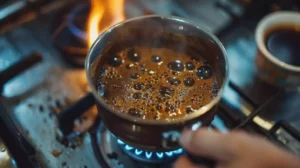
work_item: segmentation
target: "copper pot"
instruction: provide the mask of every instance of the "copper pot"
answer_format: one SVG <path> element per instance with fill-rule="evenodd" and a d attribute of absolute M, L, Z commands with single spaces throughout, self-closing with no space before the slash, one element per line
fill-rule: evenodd
<path fill-rule="evenodd" d="M 96 39 L 89 52 L 85 63 L 86 73 L 89 85 L 95 98 L 99 114 L 105 126 L 118 138 L 128 144 L 137 148 L 152 151 L 168 151 L 181 147 L 175 142 L 183 128 L 188 127 L 197 128 L 202 125 L 209 125 L 213 119 L 216 112 L 216 108 L 221 98 L 222 92 L 227 80 L 228 67 L 225 49 L 219 40 L 212 34 L 200 26 L 177 17 L 169 16 L 162 16 L 155 15 L 151 16 L 146 16 L 130 19 L 113 26 L 107 30 Z M 114 111 L 109 105 L 105 103 L 103 99 L 98 93 L 95 87 L 95 76 L 98 63 L 102 53 L 108 51 L 116 51 L 122 46 L 130 45 L 133 44 L 142 44 L 152 45 L 156 47 L 163 44 L 169 44 L 175 48 L 178 44 L 183 44 L 193 49 L 202 55 L 213 68 L 219 87 L 219 91 L 215 99 L 195 112 L 189 114 L 185 117 L 177 120 L 168 121 L 164 120 L 145 120 Z"/>

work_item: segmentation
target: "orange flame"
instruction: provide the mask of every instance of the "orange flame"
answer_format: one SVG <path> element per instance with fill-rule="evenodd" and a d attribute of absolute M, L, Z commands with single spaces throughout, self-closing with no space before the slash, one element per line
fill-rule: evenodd
<path fill-rule="evenodd" d="M 88 37 L 88 46 L 90 47 L 99 35 L 100 34 L 112 25 L 124 20 L 125 19 L 124 8 L 124 0 L 91 0 L 91 9 L 89 15 L 87 27 Z"/>

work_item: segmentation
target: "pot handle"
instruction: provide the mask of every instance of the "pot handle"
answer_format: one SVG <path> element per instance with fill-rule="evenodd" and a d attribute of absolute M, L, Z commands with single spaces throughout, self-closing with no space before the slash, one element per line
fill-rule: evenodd
<path fill-rule="evenodd" d="M 76 102 L 60 112 L 57 116 L 58 121 L 58 125 L 59 129 L 57 131 L 58 135 L 60 139 L 68 137 L 73 131 L 73 126 L 74 120 L 82 115 L 83 113 L 94 105 L 95 105 L 95 99 L 92 93 L 87 93 L 87 94 Z"/>

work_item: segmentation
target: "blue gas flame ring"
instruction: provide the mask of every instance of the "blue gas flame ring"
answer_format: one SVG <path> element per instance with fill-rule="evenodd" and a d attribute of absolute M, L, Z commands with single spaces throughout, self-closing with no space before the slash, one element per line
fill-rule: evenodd
<path fill-rule="evenodd" d="M 125 153 L 137 160 L 152 163 L 158 163 L 163 162 L 170 161 L 176 158 L 182 154 L 183 154 L 183 149 L 181 148 L 173 151 L 165 152 L 154 152 L 146 151 L 138 149 L 126 144 L 120 140 L 117 140 L 118 143 Z"/>
<path fill-rule="evenodd" d="M 76 26 L 74 22 L 76 15 L 77 15 L 85 9 L 86 9 L 90 6 L 86 4 L 82 5 L 80 5 L 72 10 L 69 15 L 67 19 L 67 24 L 69 29 L 72 33 L 74 35 L 77 37 L 82 39 L 85 40 L 87 39 L 87 35 L 85 31 L 80 29 L 80 28 Z"/>

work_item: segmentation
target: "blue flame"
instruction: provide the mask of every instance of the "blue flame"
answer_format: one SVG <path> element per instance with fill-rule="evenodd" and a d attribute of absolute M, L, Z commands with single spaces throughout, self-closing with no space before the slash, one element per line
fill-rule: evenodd
<path fill-rule="evenodd" d="M 156 155 L 159 159 L 163 158 L 164 154 L 163 152 L 157 152 Z"/>
<path fill-rule="evenodd" d="M 74 11 L 73 9 L 68 17 L 67 22 L 67 24 L 69 29 L 74 35 L 78 37 L 78 38 L 85 39 L 87 38 L 87 34 L 85 32 L 75 25 L 75 19 L 76 15 L 77 15 L 82 11 L 87 8 L 89 7 L 86 5 L 79 5 L 78 7 L 74 8 Z"/>
<path fill-rule="evenodd" d="M 181 148 L 173 151 L 165 152 L 154 152 L 146 151 L 138 149 L 135 148 L 126 144 L 122 141 L 121 140 L 117 140 L 117 143 L 126 151 L 136 156 L 136 157 L 143 158 L 143 159 L 151 161 L 154 160 L 158 161 L 159 160 L 170 159 L 174 157 L 178 156 L 183 153 L 183 149 Z"/>
<path fill-rule="evenodd" d="M 179 149 L 178 149 L 174 151 L 173 152 L 173 153 L 178 154 L 179 154 L 183 153 L 183 149 L 181 148 Z"/>
<path fill-rule="evenodd" d="M 135 149 L 135 154 L 137 155 L 141 155 L 144 151 L 137 149 Z"/>
<path fill-rule="evenodd" d="M 153 153 L 154 152 L 145 152 L 146 154 L 146 158 L 149 159 L 150 159 Z"/>
<path fill-rule="evenodd" d="M 122 145 L 125 144 L 124 142 L 118 139 L 118 141 L 117 139 L 118 144 Z"/>
<path fill-rule="evenodd" d="M 172 157 L 174 153 L 173 151 L 169 152 L 165 152 L 166 155 L 170 157 Z"/>
<path fill-rule="evenodd" d="M 128 145 L 125 145 L 125 149 L 128 150 L 132 150 L 134 148 Z"/>

